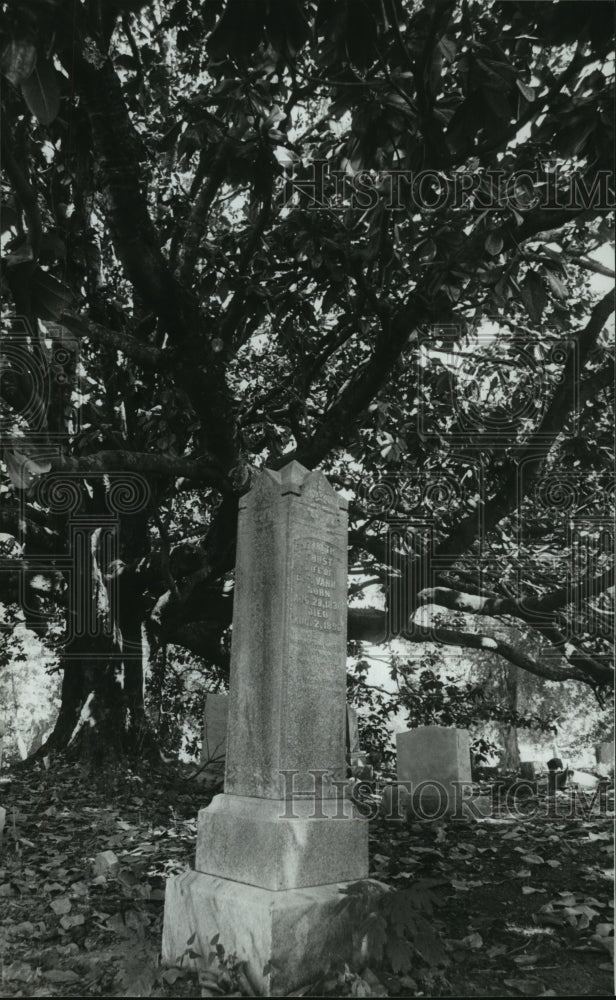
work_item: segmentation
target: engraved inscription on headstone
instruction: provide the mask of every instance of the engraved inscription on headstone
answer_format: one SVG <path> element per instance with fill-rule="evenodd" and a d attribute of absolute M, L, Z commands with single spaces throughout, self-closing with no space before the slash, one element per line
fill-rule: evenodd
<path fill-rule="evenodd" d="M 346 506 L 320 473 L 309 473 L 294 462 L 280 473 L 265 472 L 240 507 L 230 695 L 230 723 L 225 792 L 275 799 L 283 797 L 287 788 L 281 772 L 296 771 L 294 791 L 310 793 L 315 785 L 311 770 L 327 771 L 331 781 L 345 778 L 344 740 L 346 672 Z"/>

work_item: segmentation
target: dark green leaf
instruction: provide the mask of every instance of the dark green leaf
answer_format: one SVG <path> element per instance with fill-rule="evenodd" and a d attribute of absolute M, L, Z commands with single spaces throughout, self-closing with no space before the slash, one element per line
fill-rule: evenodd
<path fill-rule="evenodd" d="M 538 273 L 534 271 L 529 271 L 526 276 L 521 286 L 521 294 L 524 305 L 529 316 L 534 323 L 540 324 L 544 310 L 547 303 L 547 296 L 544 284 L 542 279 Z"/>
<path fill-rule="evenodd" d="M 519 89 L 526 101 L 530 103 L 534 102 L 536 95 L 534 88 L 524 84 L 521 80 L 517 79 L 516 83 Z"/>
<path fill-rule="evenodd" d="M 555 296 L 564 301 L 567 297 L 567 289 L 563 282 L 551 271 L 544 267 L 544 272 L 548 285 Z"/>
<path fill-rule="evenodd" d="M 48 125 L 54 120 L 58 113 L 60 105 L 60 94 L 59 75 L 50 61 L 38 60 L 36 67 L 29 77 L 21 83 L 22 94 L 29 109 L 42 125 Z"/>
<path fill-rule="evenodd" d="M 38 267 L 32 275 L 30 285 L 33 306 L 39 316 L 43 319 L 60 319 L 67 308 L 71 304 L 73 297 L 71 292 L 67 285 L 60 281 L 48 272 L 44 271 Z"/>
<path fill-rule="evenodd" d="M 37 50 L 31 41 L 24 39 L 12 39 L 3 49 L 0 58 L 0 69 L 2 73 L 13 85 L 17 86 L 27 80 L 34 70 L 37 62 Z"/>
<path fill-rule="evenodd" d="M 485 241 L 485 248 L 490 255 L 495 256 L 501 253 L 503 246 L 503 239 L 500 233 L 494 232 L 488 235 Z"/>

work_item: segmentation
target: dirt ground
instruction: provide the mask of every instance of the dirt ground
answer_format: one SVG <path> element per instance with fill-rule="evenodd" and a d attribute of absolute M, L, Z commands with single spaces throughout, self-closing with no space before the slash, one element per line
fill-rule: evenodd
<path fill-rule="evenodd" d="M 74 766 L 42 767 L 15 771 L 0 789 L 0 804 L 8 811 L 0 856 L 0 996 L 193 996 L 252 995 L 246 976 L 223 959 L 208 978 L 183 969 L 162 969 L 159 958 L 165 879 L 194 863 L 197 810 L 208 802 L 202 787 L 174 769 L 133 773 L 107 771 L 96 778 Z M 402 889 L 428 882 L 436 904 L 429 924 L 443 944 L 444 965 L 418 950 L 410 968 L 389 973 L 382 967 L 334 972 L 295 995 L 412 996 L 613 996 L 613 815 L 597 807 L 576 814 L 564 792 L 549 816 L 545 799 L 526 805 L 526 814 L 474 822 L 450 821 L 401 825 L 378 820 L 371 823 L 371 876 Z M 112 850 L 120 865 L 107 870 L 94 866 L 97 854 Z"/>

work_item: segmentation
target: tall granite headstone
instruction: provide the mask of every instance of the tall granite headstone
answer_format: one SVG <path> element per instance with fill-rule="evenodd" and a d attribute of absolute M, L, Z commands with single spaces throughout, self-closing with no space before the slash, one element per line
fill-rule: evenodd
<path fill-rule="evenodd" d="M 209 693 L 206 697 L 204 716 L 203 737 L 201 755 L 201 765 L 207 765 L 207 774 L 217 773 L 218 769 L 223 773 L 226 753 L 229 696 L 224 693 Z M 347 704 L 346 729 L 346 742 L 347 760 L 352 766 L 364 761 L 365 755 L 361 750 L 359 738 L 358 717 L 357 709 Z"/>
<path fill-rule="evenodd" d="M 211 938 L 218 933 L 220 944 L 246 962 L 254 986 L 266 995 L 283 995 L 322 973 L 329 963 L 350 957 L 352 938 L 350 921 L 340 910 L 340 884 L 368 877 L 367 823 L 350 812 L 350 805 L 340 796 L 345 774 L 346 602 L 347 552 L 346 504 L 321 475 L 292 462 L 280 472 L 264 471 L 239 506 L 226 765 L 224 793 L 199 813 L 195 870 L 169 880 L 166 893 L 162 956 L 169 962 L 186 953 L 187 941 L 195 934 L 190 950 L 207 954 Z"/>

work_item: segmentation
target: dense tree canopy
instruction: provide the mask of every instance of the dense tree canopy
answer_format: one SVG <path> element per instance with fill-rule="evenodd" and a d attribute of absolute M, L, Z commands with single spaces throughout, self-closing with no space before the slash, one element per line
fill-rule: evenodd
<path fill-rule="evenodd" d="M 597 274 L 611 275 L 596 252 L 612 239 L 613 39 L 611 4 L 452 0 L 185 0 L 6 0 L 1 4 L 3 309 L 1 411 L 3 440 L 0 599 L 20 604 L 31 628 L 62 638 L 63 700 L 52 743 L 64 746 L 87 715 L 121 749 L 142 745 L 147 728 L 142 699 L 144 662 L 170 642 L 198 655 L 209 670 L 227 670 L 237 503 L 258 468 L 297 461 L 323 470 L 350 497 L 350 640 L 381 641 L 389 635 L 492 650 L 508 662 L 551 680 L 574 678 L 601 690 L 612 683 L 608 649 L 612 620 L 610 505 L 612 358 L 608 331 L 613 300 L 596 289 Z M 441 611 L 419 618 L 420 605 Z"/>

